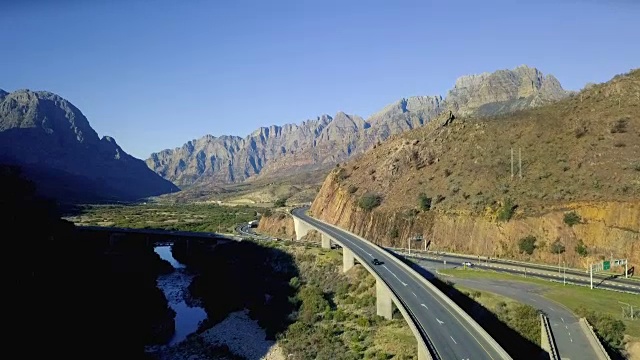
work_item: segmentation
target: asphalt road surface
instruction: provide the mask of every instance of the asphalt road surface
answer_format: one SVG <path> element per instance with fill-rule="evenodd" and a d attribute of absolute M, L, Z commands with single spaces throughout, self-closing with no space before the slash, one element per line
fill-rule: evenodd
<path fill-rule="evenodd" d="M 472 279 L 452 278 L 452 282 L 471 288 L 498 294 L 531 306 L 542 311 L 548 316 L 558 349 L 563 360 L 590 359 L 597 359 L 598 356 L 588 341 L 578 322 L 578 318 L 570 311 L 561 305 L 540 295 L 543 290 L 541 286 L 515 281 L 484 279 Z M 413 260 L 417 265 L 434 272 L 443 268 L 443 262 L 431 260 Z M 456 267 L 452 263 L 447 267 Z"/>
<path fill-rule="evenodd" d="M 336 227 L 325 224 L 305 215 L 305 208 L 293 210 L 294 215 L 321 230 L 334 239 L 347 247 L 360 258 L 370 263 L 375 258 L 381 261 L 381 265 L 372 265 L 373 269 L 382 278 L 401 300 L 416 319 L 418 324 L 427 334 L 442 359 L 502 359 L 500 353 L 495 349 L 468 323 L 460 315 L 429 289 L 416 277 L 393 262 L 387 252 L 379 250 L 375 247 Z"/>

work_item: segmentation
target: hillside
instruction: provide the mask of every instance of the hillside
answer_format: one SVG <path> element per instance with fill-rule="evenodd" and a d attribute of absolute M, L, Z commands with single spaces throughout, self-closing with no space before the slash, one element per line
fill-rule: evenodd
<path fill-rule="evenodd" d="M 81 111 L 68 101 L 53 93 L 41 91 L 20 90 L 12 93 L 0 91 L 0 162 L 20 166 L 26 176 L 33 180 L 42 194 L 67 201 L 134 200 L 179 190 L 175 185 L 159 176 L 147 168 L 144 162 L 129 155 L 111 137 L 105 136 L 100 138 Z"/>
<path fill-rule="evenodd" d="M 427 126 L 396 136 L 343 167 L 336 169 L 327 177 L 311 209 L 314 215 L 387 245 L 406 246 L 408 239 L 419 233 L 431 241 L 431 248 L 513 258 L 532 258 L 557 264 L 559 256 L 552 245 L 557 242 L 564 247 L 563 259 L 573 264 L 585 266 L 588 261 L 605 257 L 628 257 L 638 265 L 640 257 L 640 69 L 602 84 L 593 86 L 564 100 L 536 108 L 488 118 L 459 117 L 446 127 L 435 121 Z M 530 256 L 522 253 L 517 242 L 528 235 L 536 237 L 536 248 Z M 570 227 L 563 218 L 571 210 L 580 216 L 580 222 Z M 511 149 L 514 150 L 514 176 L 511 175 Z M 361 207 L 375 207 L 377 198 L 381 204 L 370 212 Z M 519 155 L 521 151 L 522 174 L 520 178 Z M 577 249 L 582 240 L 584 251 Z"/>
<path fill-rule="evenodd" d="M 246 137 L 228 136 L 215 137 L 210 135 L 188 142 L 180 148 L 164 150 L 153 154 L 145 161 L 149 167 L 163 177 L 179 185 L 187 186 L 210 183 L 219 184 L 241 182 L 250 178 L 287 176 L 322 169 L 329 169 L 336 164 L 362 153 L 393 135 L 424 126 L 440 114 L 452 110 L 457 115 L 490 115 L 538 106 L 566 97 L 568 93 L 553 76 L 544 76 L 539 70 L 525 66 L 520 66 L 512 70 L 504 70 L 459 78 L 445 99 L 441 96 L 417 96 L 401 99 L 387 106 L 366 120 L 359 116 L 340 112 L 333 116 L 325 115 L 297 124 L 289 124 L 282 126 L 261 127 Z"/>

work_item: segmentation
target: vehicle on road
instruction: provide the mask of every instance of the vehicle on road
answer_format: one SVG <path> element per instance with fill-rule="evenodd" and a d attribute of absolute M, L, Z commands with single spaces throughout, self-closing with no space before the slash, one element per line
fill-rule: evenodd
<path fill-rule="evenodd" d="M 473 264 L 469 262 L 463 262 L 463 265 L 469 267 L 473 266 Z"/>
<path fill-rule="evenodd" d="M 372 261 L 373 265 L 380 265 L 384 263 L 380 261 L 376 258 L 375 257 Z"/>

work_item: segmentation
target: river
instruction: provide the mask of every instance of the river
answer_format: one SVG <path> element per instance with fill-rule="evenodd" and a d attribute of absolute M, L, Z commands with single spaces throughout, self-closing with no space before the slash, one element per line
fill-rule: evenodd
<path fill-rule="evenodd" d="M 173 337 L 166 345 L 171 346 L 183 341 L 189 335 L 196 332 L 201 321 L 205 320 L 207 317 L 205 310 L 195 301 L 191 299 L 188 292 L 188 288 L 194 276 L 186 267 L 185 265 L 177 261 L 172 255 L 171 246 L 158 246 L 153 249 L 161 258 L 169 262 L 175 269 L 172 273 L 159 276 L 157 280 L 157 286 L 162 290 L 166 297 L 170 307 L 176 312 L 175 321 L 175 333 Z"/>

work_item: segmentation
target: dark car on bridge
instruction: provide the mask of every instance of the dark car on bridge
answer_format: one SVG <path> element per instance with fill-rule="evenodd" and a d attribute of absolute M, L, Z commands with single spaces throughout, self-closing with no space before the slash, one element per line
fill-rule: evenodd
<path fill-rule="evenodd" d="M 380 261 L 376 258 L 375 257 L 372 261 L 373 265 L 380 265 L 384 263 Z"/>

